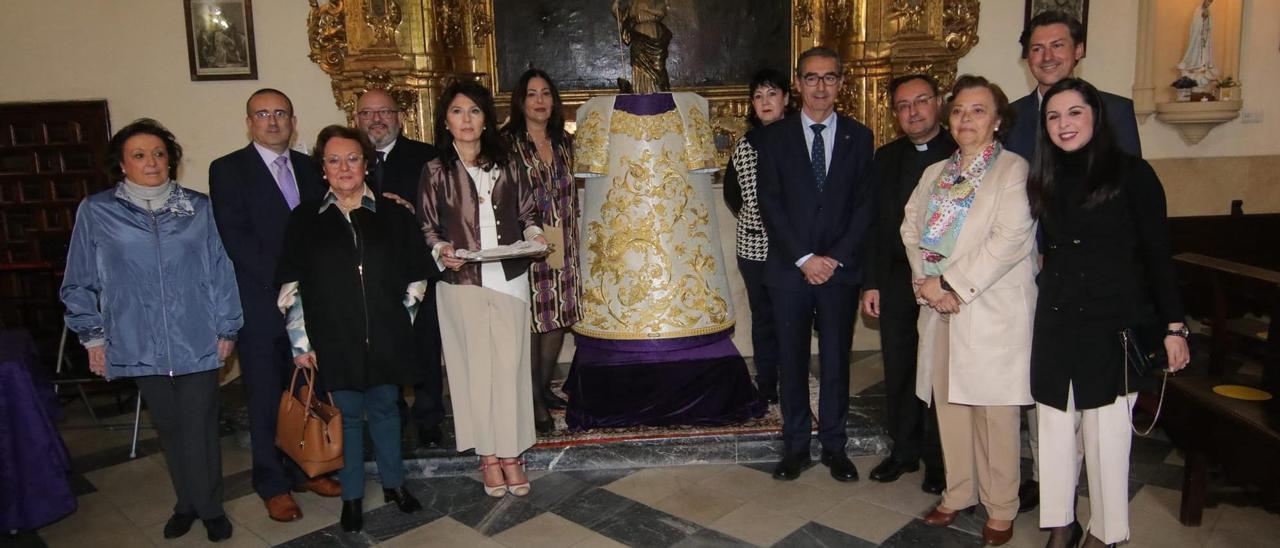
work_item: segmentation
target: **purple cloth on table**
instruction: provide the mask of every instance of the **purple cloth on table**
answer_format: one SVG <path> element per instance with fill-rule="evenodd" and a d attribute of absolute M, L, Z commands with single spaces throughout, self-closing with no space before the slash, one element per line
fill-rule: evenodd
<path fill-rule="evenodd" d="M 711 335 L 672 339 L 644 340 L 603 340 L 575 334 L 576 353 L 564 389 L 570 396 L 565 419 L 572 430 L 615 427 L 684 425 L 707 426 L 737 423 L 763 416 L 767 407 L 752 382 L 744 360 L 730 339 L 731 330 Z"/>
<path fill-rule="evenodd" d="M 650 116 L 675 110 L 676 106 L 672 94 L 668 93 L 656 93 L 652 94 L 642 94 L 620 95 L 615 98 L 614 110 L 622 111 L 639 116 Z"/>
<path fill-rule="evenodd" d="M 39 365 L 32 340 L 24 330 L 0 330 L 0 487 L 0 533 L 12 530 L 27 531 L 36 529 L 59 519 L 75 510 L 78 504 L 69 484 L 70 458 L 54 424 L 60 413 L 52 388 Z"/>

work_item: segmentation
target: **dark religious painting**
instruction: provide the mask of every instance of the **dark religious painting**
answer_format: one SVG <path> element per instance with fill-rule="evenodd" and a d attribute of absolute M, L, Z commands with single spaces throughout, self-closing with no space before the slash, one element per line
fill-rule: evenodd
<path fill-rule="evenodd" d="M 1025 0 L 1024 23 L 1044 11 L 1054 10 L 1066 13 L 1076 18 L 1084 27 L 1087 44 L 1088 14 L 1089 0 Z"/>
<path fill-rule="evenodd" d="M 257 79 L 256 54 L 254 43 L 251 0 L 184 0 L 190 74 L 192 81 L 207 80 Z"/>
<path fill-rule="evenodd" d="M 671 38 L 666 66 L 673 88 L 746 85 L 755 71 L 767 66 L 786 72 L 791 60 L 790 0 L 493 0 L 499 91 L 511 91 L 523 70 L 533 66 L 547 71 L 564 90 L 589 90 L 617 88 L 619 78 L 632 79 L 630 48 L 623 41 L 623 29 L 615 12 L 626 13 L 631 3 L 644 1 L 667 9 L 658 23 L 670 30 Z"/>

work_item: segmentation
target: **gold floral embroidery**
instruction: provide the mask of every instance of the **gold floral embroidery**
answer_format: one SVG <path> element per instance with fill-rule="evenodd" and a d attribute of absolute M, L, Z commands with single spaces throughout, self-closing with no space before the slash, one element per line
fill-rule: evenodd
<path fill-rule="evenodd" d="M 575 331 L 602 338 L 623 339 L 687 336 L 722 331 L 733 324 L 728 304 L 710 284 L 719 273 L 709 232 L 711 211 L 696 196 L 677 153 L 659 145 L 656 154 L 647 146 L 639 147 L 639 155 L 617 158 L 623 173 L 613 178 L 598 219 L 587 223 L 586 262 L 589 267 L 583 299 L 584 319 L 575 326 Z"/>
<path fill-rule="evenodd" d="M 661 114 L 648 116 L 640 116 L 622 111 L 615 111 L 612 116 L 610 131 L 610 135 L 625 135 L 639 141 L 651 141 L 661 139 L 669 134 L 684 135 L 684 125 L 677 110 L 672 110 Z"/>
<path fill-rule="evenodd" d="M 604 123 L 599 110 L 593 109 L 587 115 L 586 119 L 578 126 L 575 136 L 576 147 L 575 154 L 576 158 L 575 173 L 598 173 L 602 174 L 607 172 L 608 148 L 607 134 L 603 127 Z"/>
<path fill-rule="evenodd" d="M 712 130 L 704 113 L 698 107 L 689 107 L 687 115 L 688 130 L 684 132 L 685 140 L 685 156 L 686 164 L 689 170 L 715 169 L 719 167 L 716 158 L 716 150 Z"/>

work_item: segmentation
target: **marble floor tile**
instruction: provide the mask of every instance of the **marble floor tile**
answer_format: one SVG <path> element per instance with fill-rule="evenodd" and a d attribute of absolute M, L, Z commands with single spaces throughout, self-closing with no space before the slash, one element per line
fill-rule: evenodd
<path fill-rule="evenodd" d="M 603 486 L 618 480 L 636 471 L 636 469 L 622 468 L 617 469 L 575 470 L 563 472 L 574 478 L 584 482 L 598 487 Z"/>
<path fill-rule="evenodd" d="M 825 489 L 794 481 L 774 481 L 772 488 L 749 501 L 765 508 L 809 521 L 827 512 L 852 495 L 852 490 Z"/>
<path fill-rule="evenodd" d="M 252 469 L 252 452 L 245 448 L 241 448 L 237 443 L 235 436 L 231 435 L 220 438 L 221 448 L 221 459 L 224 477 L 240 472 Z"/>
<path fill-rule="evenodd" d="M 932 527 L 919 520 L 913 520 L 879 545 L 883 548 L 915 548 L 919 547 L 942 548 L 978 548 L 986 545 L 981 537 L 972 535 L 953 528 Z"/>
<path fill-rule="evenodd" d="M 670 546 L 697 532 L 701 527 L 696 524 L 644 505 L 637 504 L 624 512 L 617 513 L 595 524 L 592 528 L 596 532 L 629 546 L 638 547 L 665 547 Z"/>
<path fill-rule="evenodd" d="M 392 548 L 503 548 L 502 544 L 449 517 L 444 517 L 412 530 L 379 545 Z"/>
<path fill-rule="evenodd" d="M 384 505 L 372 510 L 365 510 L 363 518 L 364 524 L 363 533 L 379 542 L 394 538 L 409 531 L 443 517 L 441 513 L 430 508 L 423 508 L 413 513 L 405 513 L 401 511 L 394 505 Z"/>
<path fill-rule="evenodd" d="M 814 522 L 810 522 L 776 543 L 772 548 L 874 548 L 877 544 L 866 540 Z"/>
<path fill-rule="evenodd" d="M 552 513 L 547 512 L 540 515 L 493 536 L 493 540 L 511 548 L 554 548 L 572 545 L 585 539 L 592 534 L 592 531 Z"/>
<path fill-rule="evenodd" d="M 619 513 L 629 512 L 642 505 L 607 490 L 596 488 L 584 492 L 579 496 L 566 499 L 551 508 L 554 513 L 585 527 L 595 530 L 597 524 Z"/>
<path fill-rule="evenodd" d="M 883 542 L 904 526 L 912 521 L 913 517 L 855 498 L 849 498 L 831 508 L 812 520 L 817 523 L 856 537 L 877 543 Z"/>
<path fill-rule="evenodd" d="M 759 546 L 770 546 L 788 535 L 805 524 L 806 520 L 765 508 L 757 504 L 748 503 L 711 523 L 708 527 Z"/>
<path fill-rule="evenodd" d="M 604 488 L 618 494 L 639 502 L 650 505 L 675 493 L 680 490 L 683 483 L 678 475 L 670 473 L 670 468 L 648 468 L 636 472 L 607 485 Z"/>
<path fill-rule="evenodd" d="M 1201 527 L 1184 527 L 1177 519 L 1180 501 L 1180 492 L 1155 486 L 1144 486 L 1130 503 L 1130 546 L 1135 547 L 1141 546 L 1173 548 L 1200 546 L 1206 542 L 1225 511 L 1222 507 L 1205 509 Z"/>
<path fill-rule="evenodd" d="M 341 503 L 336 499 L 321 499 L 309 493 L 293 495 L 303 513 L 303 517 L 296 521 L 284 523 L 273 521 L 268 516 L 262 499 L 253 493 L 226 503 L 224 509 L 232 520 L 273 545 L 287 542 L 337 522 L 338 518 L 335 512 L 340 510 Z"/>
<path fill-rule="evenodd" d="M 626 545 L 598 533 L 592 532 L 588 537 L 573 545 L 572 548 L 626 548 Z"/>
<path fill-rule="evenodd" d="M 527 499 L 534 505 L 544 509 L 550 509 L 566 499 L 578 496 L 586 491 L 597 488 L 591 484 L 576 478 L 565 472 L 550 472 L 538 478 L 531 481 L 531 492 Z"/>
<path fill-rule="evenodd" d="M 469 526 L 487 536 L 493 536 L 529 520 L 547 511 L 535 506 L 525 499 L 509 495 L 500 499 L 490 498 L 485 501 L 452 513 L 448 515 L 461 523 Z"/>
<path fill-rule="evenodd" d="M 744 499 L 753 499 L 772 486 L 767 482 L 774 481 L 769 474 L 750 468 L 742 466 L 730 466 L 719 472 L 696 483 L 703 487 L 716 490 L 732 496 Z"/>
<path fill-rule="evenodd" d="M 671 548 L 751 548 L 753 545 L 744 541 L 719 532 L 711 529 L 702 529 L 697 532 L 674 544 Z"/>
<path fill-rule="evenodd" d="M 696 486 L 689 486 L 663 499 L 651 504 L 653 507 L 686 520 L 706 526 L 744 504 L 746 500 L 710 489 L 700 488 Z"/>
<path fill-rule="evenodd" d="M 232 519 L 233 533 L 230 539 L 216 543 L 208 542 L 206 529 L 200 521 L 195 522 L 189 532 L 182 537 L 175 539 L 164 539 L 163 532 L 165 522 L 159 522 L 142 528 L 143 535 L 154 545 L 169 548 L 186 548 L 216 546 L 223 548 L 246 548 L 271 546 L 267 542 Z"/>

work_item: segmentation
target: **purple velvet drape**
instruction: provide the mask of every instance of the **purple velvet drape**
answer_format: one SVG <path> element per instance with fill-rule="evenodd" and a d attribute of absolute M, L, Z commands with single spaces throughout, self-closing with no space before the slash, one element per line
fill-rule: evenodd
<path fill-rule="evenodd" d="M 12 530 L 26 531 L 37 529 L 73 512 L 78 506 L 69 482 L 70 458 L 54 424 L 62 414 L 46 374 L 40 368 L 32 339 L 25 330 L 0 330 L 0 487 L 0 534 Z"/>
<path fill-rule="evenodd" d="M 576 353 L 564 389 L 570 397 L 566 418 L 570 428 L 576 430 L 644 425 L 651 426 L 684 425 L 708 426 L 736 423 L 763 416 L 767 408 L 751 380 L 744 360 L 732 343 L 730 330 L 716 334 L 673 339 L 643 340 L 605 340 L 575 334 Z"/>

